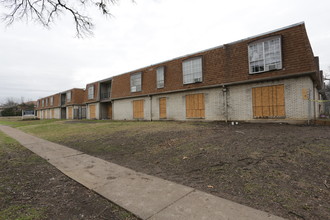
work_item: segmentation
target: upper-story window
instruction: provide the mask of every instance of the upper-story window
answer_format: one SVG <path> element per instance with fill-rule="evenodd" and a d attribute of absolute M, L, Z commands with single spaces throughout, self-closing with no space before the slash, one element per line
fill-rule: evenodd
<path fill-rule="evenodd" d="M 93 99 L 94 97 L 94 85 L 90 86 L 88 88 L 88 99 Z"/>
<path fill-rule="evenodd" d="M 48 97 L 46 100 L 46 106 L 48 106 Z"/>
<path fill-rule="evenodd" d="M 198 57 L 194 58 L 183 61 L 182 65 L 183 71 L 183 84 L 187 84 L 199 82 L 202 82 L 203 73 L 202 70 L 202 57 Z"/>
<path fill-rule="evenodd" d="M 281 69 L 282 67 L 281 43 L 281 39 L 280 36 L 277 36 L 253 43 L 249 44 L 248 48 L 249 58 L 249 73 L 251 74 L 268 71 L 272 70 Z"/>
<path fill-rule="evenodd" d="M 44 107 L 44 98 L 42 101 L 42 107 Z"/>
<path fill-rule="evenodd" d="M 38 101 L 37 102 L 37 108 L 38 108 L 40 104 L 39 105 L 40 100 Z"/>
<path fill-rule="evenodd" d="M 131 76 L 130 82 L 131 92 L 137 92 L 141 91 L 142 87 L 141 89 L 142 81 L 142 74 L 140 71 L 139 73 L 133 74 Z"/>
<path fill-rule="evenodd" d="M 50 97 L 50 105 L 52 106 L 54 102 L 54 101 L 53 97 Z"/>
<path fill-rule="evenodd" d="M 164 86 L 164 76 L 165 68 L 163 65 L 162 67 L 158 67 L 157 70 L 157 88 L 163 88 Z"/>
<path fill-rule="evenodd" d="M 71 102 L 71 91 L 70 91 L 66 93 L 66 98 L 67 102 Z"/>

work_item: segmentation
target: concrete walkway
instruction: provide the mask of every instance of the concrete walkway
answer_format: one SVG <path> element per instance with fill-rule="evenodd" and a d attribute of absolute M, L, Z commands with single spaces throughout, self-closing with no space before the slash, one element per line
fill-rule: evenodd
<path fill-rule="evenodd" d="M 152 176 L 137 172 L 83 153 L 79 151 L 57 144 L 47 141 L 25 133 L 10 127 L 0 125 L 0 130 L 18 141 L 24 146 L 47 160 L 58 169 L 71 178 L 115 203 L 143 219 L 158 220 L 168 219 L 173 220 L 181 220 L 185 219 L 194 220 L 239 220 L 243 219 L 250 220 L 277 220 L 284 219 L 279 217 L 242 205 L 178 184 Z"/>

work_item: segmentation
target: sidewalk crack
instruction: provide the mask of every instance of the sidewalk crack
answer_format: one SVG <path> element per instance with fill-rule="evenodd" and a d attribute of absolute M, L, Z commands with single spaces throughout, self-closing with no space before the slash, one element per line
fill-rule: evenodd
<path fill-rule="evenodd" d="M 196 189 L 192 189 L 192 190 L 176 200 L 166 206 L 157 212 L 146 218 L 145 220 L 147 220 L 158 214 L 164 210 L 171 206 L 180 200 L 186 197 L 190 194 L 196 191 Z"/>

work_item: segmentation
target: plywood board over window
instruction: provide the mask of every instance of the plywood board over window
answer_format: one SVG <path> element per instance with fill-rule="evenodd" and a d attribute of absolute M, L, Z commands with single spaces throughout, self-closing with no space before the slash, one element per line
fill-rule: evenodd
<path fill-rule="evenodd" d="M 133 102 L 133 118 L 136 119 L 143 119 L 144 117 L 144 100 L 136 100 L 134 101 Z"/>
<path fill-rule="evenodd" d="M 96 106 L 94 105 L 89 105 L 89 114 L 90 118 L 89 116 L 90 119 L 95 119 L 96 117 Z"/>
<path fill-rule="evenodd" d="M 166 98 L 160 98 L 159 101 L 159 115 L 160 119 L 166 119 L 167 115 L 166 108 Z"/>
<path fill-rule="evenodd" d="M 285 117 L 285 102 L 284 89 L 284 85 L 276 85 L 272 86 L 260 87 L 254 88 L 252 89 L 253 101 L 253 117 L 256 118 L 281 118 Z"/>
<path fill-rule="evenodd" d="M 55 117 L 54 113 L 54 109 L 51 109 L 51 118 L 54 119 L 55 118 L 54 115 Z"/>
<path fill-rule="evenodd" d="M 196 94 L 186 95 L 186 118 L 205 118 L 205 109 L 204 94 L 200 93 L 202 94 Z"/>

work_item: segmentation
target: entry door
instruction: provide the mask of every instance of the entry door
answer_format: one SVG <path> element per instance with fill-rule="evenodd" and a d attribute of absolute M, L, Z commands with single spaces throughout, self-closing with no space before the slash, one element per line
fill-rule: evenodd
<path fill-rule="evenodd" d="M 160 98 L 159 101 L 159 115 L 160 119 L 165 119 L 167 118 L 166 105 L 166 98 Z"/>

